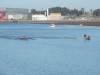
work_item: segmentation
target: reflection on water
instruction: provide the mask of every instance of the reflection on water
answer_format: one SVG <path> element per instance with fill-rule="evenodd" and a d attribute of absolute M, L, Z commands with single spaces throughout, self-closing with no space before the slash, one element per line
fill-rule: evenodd
<path fill-rule="evenodd" d="M 99 31 L 100 33 L 100 28 L 98 27 L 93 27 L 85 26 L 81 27 L 77 26 L 61 25 L 56 25 L 56 27 L 54 28 L 50 28 L 49 25 L 43 24 L 37 24 L 23 23 L 19 23 L 19 25 L 18 27 L 18 23 L 0 23 L 0 75 L 100 75 L 100 71 L 99 73 L 100 67 L 100 45 L 99 47 L 100 42 L 97 41 L 100 41 L 99 37 L 100 37 Z M 84 41 L 82 38 L 83 38 L 84 34 L 91 36 L 91 40 Z M 20 35 L 21 36 L 25 36 L 29 38 L 29 40 L 27 41 L 23 41 L 19 40 Z"/>

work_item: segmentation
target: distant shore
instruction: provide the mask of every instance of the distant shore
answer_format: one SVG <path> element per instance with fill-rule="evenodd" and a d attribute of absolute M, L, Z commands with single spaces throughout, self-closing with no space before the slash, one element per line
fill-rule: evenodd
<path fill-rule="evenodd" d="M 34 24 L 51 24 L 52 23 L 57 24 L 70 25 L 80 25 L 81 24 L 85 26 L 100 26 L 100 20 L 66 20 L 54 21 L 50 20 L 46 21 L 39 21 L 25 20 L 3 20 L 5 21 L 0 21 L 1 22 L 28 22 Z"/>

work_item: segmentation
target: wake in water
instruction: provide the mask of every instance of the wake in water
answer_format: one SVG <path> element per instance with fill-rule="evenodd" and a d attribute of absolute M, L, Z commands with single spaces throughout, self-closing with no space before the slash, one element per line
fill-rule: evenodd
<path fill-rule="evenodd" d="M 0 36 L 0 38 L 9 39 L 16 40 L 20 39 L 18 40 L 26 40 L 30 39 L 31 40 L 35 40 L 39 38 L 42 39 L 75 39 L 80 40 L 84 38 L 80 38 L 70 37 L 45 37 L 47 36 L 41 37 L 31 37 L 19 36 L 20 37 L 14 36 Z M 23 39 L 26 38 L 28 39 Z"/>

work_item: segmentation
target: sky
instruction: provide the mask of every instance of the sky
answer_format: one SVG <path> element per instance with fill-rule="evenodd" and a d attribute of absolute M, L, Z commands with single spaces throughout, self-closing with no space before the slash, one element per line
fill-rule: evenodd
<path fill-rule="evenodd" d="M 82 8 L 86 9 L 84 10 L 88 12 L 90 11 L 90 9 L 96 10 L 94 9 L 99 9 L 100 7 L 100 0 L 0 0 L 0 8 L 3 8 L 1 7 L 6 8 L 6 7 L 13 8 L 25 8 L 29 9 L 30 12 L 31 9 L 42 10 L 46 10 L 47 8 L 58 7 L 66 7 L 70 9 L 74 9 L 75 8 L 79 10 Z"/>

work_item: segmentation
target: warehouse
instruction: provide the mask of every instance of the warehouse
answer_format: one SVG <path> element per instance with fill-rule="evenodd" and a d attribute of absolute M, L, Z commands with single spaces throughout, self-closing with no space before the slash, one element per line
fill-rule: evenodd
<path fill-rule="evenodd" d="M 28 9 L 18 8 L 6 8 L 6 17 L 9 21 L 9 19 L 13 19 L 18 20 L 18 19 L 23 20 L 28 20 L 28 12 L 29 14 Z"/>

